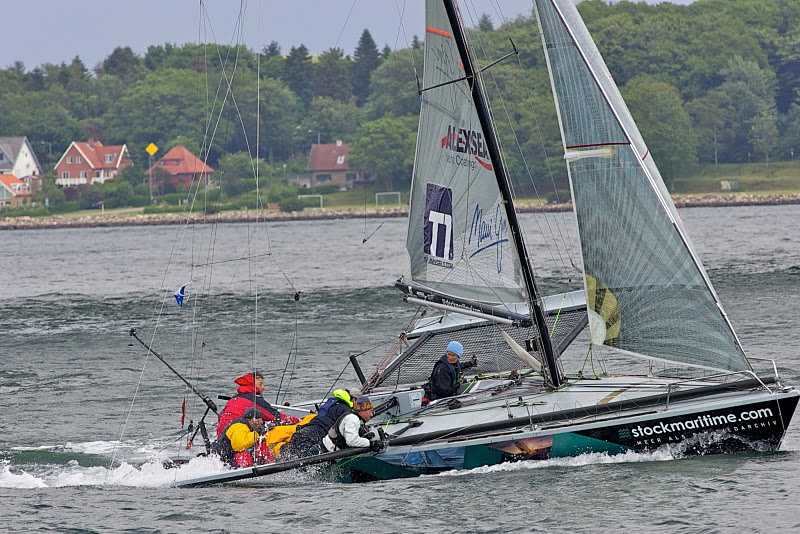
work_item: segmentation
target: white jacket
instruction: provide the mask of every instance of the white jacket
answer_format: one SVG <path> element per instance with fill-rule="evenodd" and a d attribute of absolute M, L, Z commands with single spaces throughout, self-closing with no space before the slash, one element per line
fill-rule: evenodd
<path fill-rule="evenodd" d="M 359 435 L 359 430 L 363 422 L 361 418 L 353 412 L 343 417 L 339 425 L 339 430 L 349 447 L 366 447 L 370 445 L 370 440 Z M 326 435 L 322 441 L 323 445 L 328 452 L 333 451 L 337 449 L 329 435 Z"/>

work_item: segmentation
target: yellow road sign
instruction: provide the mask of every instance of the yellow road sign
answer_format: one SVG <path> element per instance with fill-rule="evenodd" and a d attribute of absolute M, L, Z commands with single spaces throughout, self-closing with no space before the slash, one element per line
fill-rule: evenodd
<path fill-rule="evenodd" d="M 158 151 L 158 147 L 153 143 L 151 142 L 145 149 L 150 156 L 152 156 Z"/>

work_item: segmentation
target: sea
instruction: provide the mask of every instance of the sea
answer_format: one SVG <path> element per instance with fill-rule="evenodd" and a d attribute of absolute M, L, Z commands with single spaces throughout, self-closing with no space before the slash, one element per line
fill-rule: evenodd
<path fill-rule="evenodd" d="M 314 472 L 282 474 L 229 486 L 185 489 L 168 487 L 175 479 L 219 471 L 217 460 L 195 456 L 203 450 L 201 436 L 186 450 L 186 426 L 201 419 L 204 406 L 193 390 L 212 399 L 235 392 L 234 378 L 256 367 L 266 373 L 266 398 L 278 403 L 325 398 L 333 386 L 354 386 L 357 381 L 347 359 L 354 354 L 367 372 L 375 366 L 414 315 L 392 284 L 406 271 L 405 218 L 216 225 L 212 234 L 201 234 L 199 228 L 176 226 L 1 231 L 0 236 L 0 497 L 3 532 L 136 533 L 208 532 L 501 533 L 693 532 L 702 533 L 800 531 L 800 423 L 795 417 L 779 451 L 683 458 L 668 450 L 613 456 L 590 454 L 575 458 L 524 462 L 416 478 L 359 484 L 332 483 Z M 681 209 L 681 217 L 749 356 L 775 360 L 784 384 L 800 386 L 800 205 Z M 571 215 L 522 215 L 536 270 L 547 286 L 560 287 L 553 263 L 574 261 L 535 253 L 538 229 L 562 225 L 571 233 Z M 163 469 L 165 457 L 190 459 L 181 469 Z M 149 353 L 130 335 L 132 328 L 164 361 Z M 188 297 L 180 308 L 172 293 L 185 284 Z"/>

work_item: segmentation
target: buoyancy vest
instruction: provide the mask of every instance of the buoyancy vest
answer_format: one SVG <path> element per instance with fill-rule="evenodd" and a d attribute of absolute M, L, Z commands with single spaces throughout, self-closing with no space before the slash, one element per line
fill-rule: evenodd
<path fill-rule="evenodd" d="M 319 408 L 318 415 L 307 424 L 303 426 L 301 432 L 305 435 L 317 441 L 321 440 L 324 436 L 334 425 L 339 418 L 348 413 L 352 412 L 351 408 L 343 401 L 339 399 L 330 399 Z"/>
<path fill-rule="evenodd" d="M 347 415 L 352 414 L 358 416 L 353 410 L 349 409 L 344 413 L 335 421 L 335 424 L 330 429 L 327 434 L 336 448 L 340 450 L 349 447 L 345 438 L 341 432 L 340 427 L 343 420 Z M 367 435 L 368 433 L 365 422 L 359 418 L 361 424 L 359 428 L 359 436 L 363 437 Z"/>

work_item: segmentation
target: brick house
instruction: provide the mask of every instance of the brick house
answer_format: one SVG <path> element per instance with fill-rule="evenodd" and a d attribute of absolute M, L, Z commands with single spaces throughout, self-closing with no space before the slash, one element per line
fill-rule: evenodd
<path fill-rule="evenodd" d="M 86 142 L 72 142 L 55 166 L 56 176 L 56 184 L 62 186 L 75 186 L 87 184 L 103 183 L 107 180 L 113 178 L 122 170 L 132 164 L 130 156 L 126 145 L 104 146 L 101 142 L 91 139 Z"/>
<path fill-rule="evenodd" d="M 359 180 L 359 172 L 349 170 L 347 159 L 349 152 L 349 144 L 344 143 L 338 139 L 335 144 L 312 144 L 307 169 L 310 174 L 310 184 L 312 189 L 319 185 L 335 184 L 342 188 L 352 189 L 355 182 Z"/>
<path fill-rule="evenodd" d="M 0 207 L 18 207 L 24 204 L 26 199 L 30 199 L 33 195 L 29 185 L 12 174 L 0 174 Z"/>
<path fill-rule="evenodd" d="M 207 186 L 210 182 L 210 177 L 214 170 L 198 158 L 183 146 L 178 145 L 172 148 L 153 165 L 146 173 L 148 180 L 152 175 L 153 186 L 160 188 L 167 180 L 171 182 L 173 186 L 186 186 L 195 181 L 199 181 Z"/>

